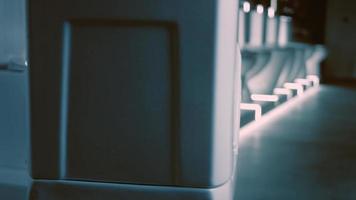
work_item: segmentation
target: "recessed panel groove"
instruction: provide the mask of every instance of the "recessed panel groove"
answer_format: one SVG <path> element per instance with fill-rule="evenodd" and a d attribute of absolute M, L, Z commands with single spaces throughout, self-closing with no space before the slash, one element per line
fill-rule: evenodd
<path fill-rule="evenodd" d="M 149 183 L 174 184 L 178 171 L 178 154 L 177 145 L 179 110 L 179 86 L 177 48 L 176 44 L 177 34 L 175 25 L 164 22 L 144 22 L 105 20 L 70 21 L 70 40 L 70 44 L 64 45 L 69 56 L 63 56 L 69 60 L 67 65 L 62 66 L 67 69 L 62 81 L 68 81 L 66 97 L 62 109 L 68 109 L 64 113 L 67 122 L 62 127 L 65 140 L 62 144 L 65 165 L 63 170 L 64 178 L 109 182 Z"/>

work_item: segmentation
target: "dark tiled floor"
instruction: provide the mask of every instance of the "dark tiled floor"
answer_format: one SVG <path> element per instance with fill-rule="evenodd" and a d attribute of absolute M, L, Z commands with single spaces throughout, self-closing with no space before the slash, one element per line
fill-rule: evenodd
<path fill-rule="evenodd" d="M 308 199 L 337 200 L 356 200 L 356 90 L 331 86 L 323 86 L 318 89 L 312 89 L 307 91 L 306 95 L 293 100 L 271 112 L 261 121 L 245 128 L 240 134 L 240 141 L 237 176 L 237 200 L 266 200 L 293 199 L 304 200 Z"/>

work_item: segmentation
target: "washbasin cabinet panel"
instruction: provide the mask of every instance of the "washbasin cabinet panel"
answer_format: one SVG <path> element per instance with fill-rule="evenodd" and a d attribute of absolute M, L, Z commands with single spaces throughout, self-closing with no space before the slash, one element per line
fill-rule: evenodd
<path fill-rule="evenodd" d="M 234 110 L 238 104 L 236 96 L 239 92 L 238 65 L 236 58 L 237 0 L 198 0 L 193 2 L 188 0 L 154 0 L 150 1 L 136 0 L 64 0 L 60 1 L 32 0 L 29 3 L 30 72 L 31 98 L 31 175 L 36 180 L 51 180 L 84 181 L 105 183 L 136 184 L 213 188 L 228 182 L 233 175 L 234 162 L 233 137 L 237 132 L 234 128 L 238 113 Z"/>

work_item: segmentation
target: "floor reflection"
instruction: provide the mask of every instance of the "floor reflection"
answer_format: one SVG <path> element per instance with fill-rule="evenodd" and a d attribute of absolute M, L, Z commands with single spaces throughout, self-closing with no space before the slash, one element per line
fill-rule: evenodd
<path fill-rule="evenodd" d="M 356 90 L 330 86 L 322 86 L 318 89 L 309 91 L 305 95 L 292 100 L 291 104 L 284 105 L 279 110 L 273 111 L 256 124 L 251 124 L 241 131 L 237 174 L 237 199 L 241 200 L 298 199 L 326 199 L 356 199 L 356 96 Z"/>

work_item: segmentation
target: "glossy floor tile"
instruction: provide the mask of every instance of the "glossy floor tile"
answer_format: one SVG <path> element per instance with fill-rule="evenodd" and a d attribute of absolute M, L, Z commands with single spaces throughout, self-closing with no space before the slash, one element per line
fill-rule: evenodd
<path fill-rule="evenodd" d="M 241 131 L 240 138 L 236 187 L 238 200 L 260 200 L 296 199 L 300 200 L 313 199 L 331 200 L 335 199 L 356 200 L 356 90 L 332 86 L 322 86 L 316 89 L 310 89 L 304 96 L 296 98 L 273 111 L 260 121 L 249 125 Z"/>

